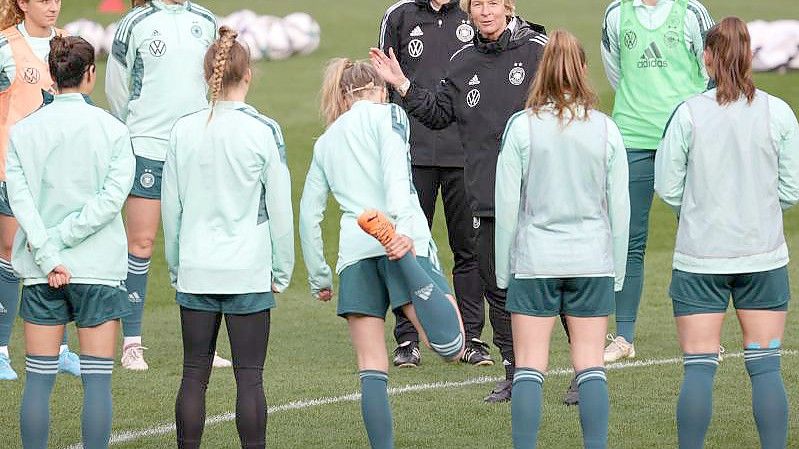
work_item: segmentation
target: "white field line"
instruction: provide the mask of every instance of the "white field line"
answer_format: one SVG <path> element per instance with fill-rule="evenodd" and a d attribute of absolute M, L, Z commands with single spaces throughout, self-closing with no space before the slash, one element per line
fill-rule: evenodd
<path fill-rule="evenodd" d="M 412 392 L 459 388 L 469 386 L 497 382 L 503 379 L 499 377 L 482 376 L 462 381 L 449 381 L 408 385 L 387 389 L 391 396 Z M 268 414 L 318 407 L 326 405 L 349 402 L 355 402 L 360 400 L 360 393 L 352 393 L 340 396 L 294 401 L 277 406 L 269 407 Z M 162 436 L 176 431 L 176 427 L 173 423 L 160 425 L 143 429 L 117 432 L 112 435 L 110 441 L 111 445 L 134 441 L 150 437 Z M 682 357 L 663 359 L 653 359 L 609 364 L 605 367 L 609 370 L 616 370 L 678 364 L 682 362 Z M 226 413 L 212 416 L 206 419 L 206 427 L 235 420 L 235 413 Z M 574 371 L 570 368 L 560 368 L 547 371 L 547 376 L 559 376 L 572 375 Z M 742 351 L 736 353 L 724 354 L 724 359 L 742 358 L 744 354 Z M 799 351 L 793 350 L 785 350 L 781 353 L 785 356 L 796 356 Z M 64 449 L 83 449 L 82 443 L 77 443 Z"/>

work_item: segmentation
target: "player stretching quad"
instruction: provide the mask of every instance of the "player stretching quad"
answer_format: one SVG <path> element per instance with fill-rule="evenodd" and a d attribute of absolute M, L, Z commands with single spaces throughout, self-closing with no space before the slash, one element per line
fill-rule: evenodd
<path fill-rule="evenodd" d="M 502 355 L 506 376 L 484 399 L 488 402 L 501 402 L 510 400 L 514 367 L 513 344 L 510 317 L 505 309 L 506 291 L 497 287 L 494 266 L 494 191 L 497 159 L 502 133 L 509 117 L 522 109 L 547 39 L 542 26 L 530 23 L 515 15 L 515 0 L 461 0 L 460 5 L 477 29 L 474 39 L 451 57 L 443 81 L 434 89 L 424 87 L 414 80 L 407 78 L 393 50 L 386 54 L 379 49 L 372 49 L 370 55 L 381 76 L 397 90 L 409 115 L 432 129 L 446 128 L 456 122 L 465 149 L 464 174 L 473 220 L 479 269 L 489 307 L 489 316 L 494 334 L 493 340 Z"/>
<path fill-rule="evenodd" d="M 662 136 L 667 120 L 681 101 L 706 89 L 708 78 L 702 62 L 703 36 L 714 23 L 704 6 L 698 0 L 615 0 L 607 7 L 602 32 L 602 55 L 608 80 L 616 92 L 613 118 L 622 133 L 628 153 L 631 220 L 625 284 L 622 290 L 616 293 L 616 336 L 608 335 L 610 341 L 605 351 L 605 362 L 613 362 L 623 358 L 633 358 L 636 354 L 634 345 L 635 325 L 642 294 L 644 275 L 644 256 L 648 234 L 648 222 L 653 196 L 655 150 Z"/>
<path fill-rule="evenodd" d="M 266 406 L 263 389 L 263 374 L 270 324 L 270 310 L 275 304 L 273 293 L 287 289 L 294 263 L 293 221 L 290 179 L 285 157 L 285 146 L 279 125 L 244 102 L 252 80 L 249 52 L 235 40 L 237 33 L 228 27 L 221 27 L 218 39 L 209 49 L 205 59 L 205 77 L 211 88 L 211 107 L 178 119 L 172 131 L 164 170 L 162 211 L 167 260 L 180 307 L 184 352 L 183 377 L 176 405 L 177 447 L 187 449 L 199 448 L 205 420 L 205 396 L 221 320 L 224 315 L 230 340 L 236 384 L 236 420 L 242 447 L 264 449 L 266 434 Z"/>
<path fill-rule="evenodd" d="M 126 272 L 126 242 L 121 209 L 132 183 L 135 165 L 128 129 L 109 113 L 86 103 L 82 95 L 90 95 L 97 79 L 93 47 L 80 37 L 54 37 L 51 42 L 49 70 L 57 90 L 53 103 L 36 111 L 17 123 L 11 134 L 7 167 L 9 200 L 20 224 L 21 233 L 15 241 L 13 266 L 21 275 L 23 284 L 20 314 L 25 322 L 26 350 L 26 379 L 20 414 L 21 439 L 24 449 L 47 449 L 50 397 L 58 368 L 58 352 L 66 322 L 75 321 L 80 342 L 80 364 L 84 395 L 81 419 L 83 448 L 106 449 L 109 443 L 112 411 L 111 382 L 119 319 L 131 312 L 124 283 Z"/>
<path fill-rule="evenodd" d="M 668 126 L 656 160 L 655 188 L 659 196 L 674 209 L 679 218 L 670 290 L 681 348 L 684 353 L 684 378 L 677 408 L 677 423 L 680 449 L 702 449 L 711 418 L 713 382 L 718 365 L 718 350 L 725 313 L 731 296 L 742 328 L 745 364 L 752 383 L 752 409 L 763 449 L 782 449 L 786 447 L 788 423 L 788 404 L 780 367 L 780 355 L 790 294 L 787 265 L 789 258 L 783 231 L 783 211 L 799 202 L 799 126 L 793 110 L 783 101 L 755 88 L 751 72 L 752 50 L 746 22 L 734 17 L 724 19 L 707 34 L 704 60 L 716 87 L 690 98 L 678 107 Z"/>
<path fill-rule="evenodd" d="M 129 245 L 129 273 L 127 284 L 134 313 L 123 320 L 123 344 L 122 367 L 131 370 L 147 370 L 149 366 L 144 359 L 142 341 L 142 322 L 150 261 L 160 218 L 161 176 L 171 128 L 177 119 L 207 106 L 206 94 L 207 86 L 203 77 L 203 59 L 207 49 L 217 36 L 216 20 L 213 14 L 196 3 L 185 0 L 132 0 L 133 8 L 121 21 L 114 40 L 106 72 L 106 92 L 112 112 L 129 127 L 138 170 L 126 206 L 126 227 Z M 214 366 L 230 366 L 230 362 L 215 356 Z"/>
<path fill-rule="evenodd" d="M 456 126 L 452 125 L 440 130 L 431 130 L 411 116 L 411 157 L 413 181 L 429 226 L 432 227 L 439 188 L 441 192 L 450 246 L 454 255 L 453 278 L 455 296 L 464 322 L 467 348 L 461 361 L 478 366 L 493 365 L 486 343 L 480 340 L 484 322 L 484 308 L 483 291 L 474 250 L 472 216 L 465 189 L 463 165 L 464 161 L 463 146 Z M 449 58 L 464 45 L 472 41 L 475 33 L 465 12 L 459 8 L 458 0 L 402 0 L 389 7 L 381 23 L 379 48 L 384 52 L 394 49 L 401 67 L 407 76 L 425 88 L 434 89 L 444 77 Z M 417 366 L 420 361 L 418 337 L 412 324 L 398 310 L 395 336 L 398 346 L 395 350 L 394 362 L 395 366 Z M 389 97 L 392 102 L 402 106 L 403 102 L 396 90 L 392 89 Z"/>
<path fill-rule="evenodd" d="M 507 309 L 511 314 L 516 362 L 512 409 L 514 448 L 535 449 L 541 413 L 542 385 L 547 367 L 551 333 L 558 315 L 566 315 L 570 332 L 570 348 L 580 396 L 580 415 L 585 449 L 603 449 L 607 447 L 609 406 L 607 381 L 603 364 L 604 335 L 607 331 L 607 318 L 613 309 L 614 289 L 620 289 L 624 281 L 629 223 L 629 204 L 625 150 L 620 132 L 611 119 L 594 109 L 597 99 L 589 83 L 584 50 L 575 37 L 559 29 L 550 36 L 525 110 L 514 115 L 508 123 L 498 161 L 496 181 L 496 241 L 497 285 L 508 288 Z"/>
<path fill-rule="evenodd" d="M 10 264 L 12 242 L 19 227 L 8 202 L 5 178 L 5 163 L 9 130 L 12 125 L 41 106 L 43 100 L 42 91 L 52 92 L 53 84 L 47 63 L 51 38 L 64 33 L 54 27 L 60 11 L 61 0 L 46 1 L 10 0 L 4 3 L 0 18 L 0 67 L 0 176 L 0 249 L 0 380 L 14 380 L 18 377 L 10 364 L 8 348 L 19 301 L 19 281 Z M 76 376 L 80 374 L 78 355 L 68 350 L 66 332 L 60 349 L 59 370 Z"/>
<path fill-rule="evenodd" d="M 398 105 L 386 104 L 388 90 L 374 67 L 367 62 L 356 62 L 346 59 L 335 59 L 327 66 L 322 93 L 322 110 L 329 127 L 316 143 L 300 206 L 300 236 L 312 292 L 322 301 L 331 300 L 333 281 L 331 271 L 324 258 L 321 224 L 330 192 L 335 197 L 343 212 L 340 224 L 338 260 L 336 270 L 340 277 L 337 313 L 347 321 L 357 355 L 362 397 L 362 414 L 372 449 L 389 449 L 393 447 L 393 427 L 387 392 L 388 356 L 384 336 L 384 322 L 387 309 L 402 308 L 424 340 L 440 355 L 449 360 L 456 360 L 463 354 L 463 331 L 455 302 L 437 265 L 435 247 L 411 179 L 409 145 L 409 123 L 404 111 Z M 395 225 L 381 211 L 362 212 L 373 207 L 385 212 Z"/>

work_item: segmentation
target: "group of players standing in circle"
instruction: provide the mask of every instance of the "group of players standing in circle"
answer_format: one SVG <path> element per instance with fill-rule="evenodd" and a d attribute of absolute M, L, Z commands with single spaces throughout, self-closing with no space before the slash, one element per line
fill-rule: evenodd
<path fill-rule="evenodd" d="M 719 356 L 721 325 L 731 295 L 743 330 L 746 366 L 752 381 L 754 414 L 763 448 L 785 448 L 789 409 L 780 371 L 780 352 L 789 298 L 786 246 L 781 211 L 799 202 L 799 126 L 788 104 L 753 87 L 749 35 L 742 20 L 728 17 L 716 25 L 697 0 L 616 0 L 606 10 L 602 44 L 606 72 L 617 93 L 612 119 L 597 111 L 583 47 L 572 34 L 558 29 L 547 38 L 543 27 L 516 16 L 514 0 L 402 0 L 389 8 L 381 25 L 380 48 L 371 49 L 369 63 L 337 58 L 327 67 L 321 106 L 328 127 L 316 143 L 300 206 L 300 237 L 312 291 L 322 301 L 333 299 L 333 272 L 325 261 L 320 226 L 329 194 L 341 205 L 338 314 L 347 320 L 358 361 L 363 419 L 372 448 L 393 448 L 392 417 L 387 395 L 388 355 L 381 335 L 388 308 L 397 314 L 395 366 L 418 366 L 420 339 L 444 358 L 482 366 L 493 362 L 482 335 L 484 297 L 507 376 L 486 398 L 487 403 L 512 400 L 512 433 L 515 448 L 535 448 L 551 332 L 559 316 L 569 338 L 575 377 L 565 399 L 579 405 L 585 448 L 607 448 L 610 405 L 604 363 L 635 356 L 634 327 L 641 294 L 648 216 L 655 190 L 679 216 L 671 291 L 686 371 L 677 409 L 678 442 L 683 449 L 702 448 L 712 412 L 712 387 Z M 47 448 L 50 394 L 58 370 L 80 373 L 84 387 L 82 438 L 85 449 L 107 448 L 111 429 L 111 374 L 120 319 L 124 332 L 123 367 L 144 370 L 141 319 L 154 238 L 162 218 L 167 262 L 180 310 L 184 352 L 183 377 L 176 403 L 177 445 L 182 448 L 199 448 L 205 419 L 204 396 L 212 365 L 226 363 L 214 353 L 222 316 L 227 324 L 237 385 L 237 427 L 243 447 L 265 447 L 266 409 L 262 380 L 274 294 L 287 289 L 294 264 L 291 192 L 283 135 L 279 125 L 244 102 L 252 80 L 248 50 L 205 8 L 186 0 L 132 1 L 135 7 L 120 23 L 106 73 L 106 92 L 115 118 L 90 103 L 96 76 L 92 46 L 55 28 L 61 0 L 10 0 L 6 6 L 0 48 L 0 110 L 7 209 L 0 211 L 0 300 L 5 321 L 18 306 L 25 324 L 26 380 L 19 420 L 24 449 Z M 439 188 L 442 192 L 454 262 L 454 298 L 439 269 L 430 230 Z M 62 346 L 65 324 L 75 320 L 81 345 L 80 357 Z M 12 378 L 7 349 L 10 321 L 0 327 L 0 373 Z M 617 334 L 605 348 L 608 318 L 615 310 Z M 24 287 L 19 301 L 17 273 Z"/>

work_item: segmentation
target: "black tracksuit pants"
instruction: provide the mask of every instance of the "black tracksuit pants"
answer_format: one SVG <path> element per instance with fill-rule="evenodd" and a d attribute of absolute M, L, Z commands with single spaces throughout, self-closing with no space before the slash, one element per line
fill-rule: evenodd
<path fill-rule="evenodd" d="M 432 228 L 439 188 L 441 192 L 449 242 L 454 257 L 453 278 L 455 296 L 463 319 L 466 339 L 480 338 L 484 324 L 483 288 L 478 269 L 478 264 L 474 248 L 474 230 L 472 224 L 472 216 L 465 190 L 464 174 L 463 168 L 412 166 L 413 181 L 422 207 L 428 221 L 428 225 Z M 397 319 L 395 330 L 395 337 L 398 344 L 407 341 L 418 341 L 418 333 L 400 309 L 395 312 Z"/>

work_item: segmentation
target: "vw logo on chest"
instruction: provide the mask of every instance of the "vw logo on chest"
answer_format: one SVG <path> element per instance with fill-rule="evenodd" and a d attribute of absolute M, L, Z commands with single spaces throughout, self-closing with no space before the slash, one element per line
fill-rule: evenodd
<path fill-rule="evenodd" d="M 410 56 L 416 58 L 420 57 L 424 50 L 424 43 L 419 39 L 414 39 L 409 42 L 408 47 L 408 51 Z"/>
<path fill-rule="evenodd" d="M 152 41 L 149 45 L 149 50 L 152 55 L 156 57 L 162 57 L 166 52 L 166 42 L 157 39 Z"/>
<path fill-rule="evenodd" d="M 466 97 L 467 107 L 473 108 L 478 105 L 480 101 L 481 95 L 479 90 L 475 88 L 468 92 Z"/>
<path fill-rule="evenodd" d="M 36 84 L 40 81 L 41 77 L 40 72 L 37 68 L 33 67 L 27 67 L 23 72 L 22 76 L 24 81 L 29 84 Z"/>

